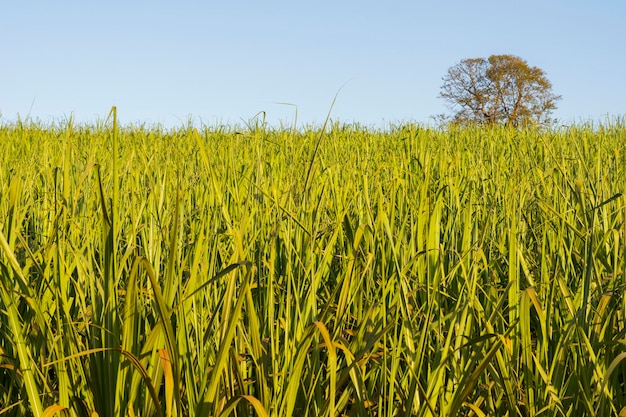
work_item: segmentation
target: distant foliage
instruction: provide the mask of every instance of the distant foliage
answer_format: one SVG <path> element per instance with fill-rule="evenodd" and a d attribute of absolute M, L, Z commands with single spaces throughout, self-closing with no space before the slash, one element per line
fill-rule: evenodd
<path fill-rule="evenodd" d="M 440 97 L 447 101 L 454 114 L 444 119 L 460 124 L 483 124 L 487 125 L 500 124 L 518 127 L 528 125 L 545 125 L 551 122 L 550 116 L 561 96 L 555 95 L 552 91 L 552 85 L 541 68 L 529 66 L 525 60 L 512 55 L 492 55 L 488 59 L 480 58 L 465 59 L 449 69 L 443 80 Z"/>

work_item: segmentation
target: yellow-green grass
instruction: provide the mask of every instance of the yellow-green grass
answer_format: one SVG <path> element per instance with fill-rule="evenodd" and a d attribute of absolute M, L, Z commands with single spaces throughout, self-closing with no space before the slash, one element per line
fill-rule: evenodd
<path fill-rule="evenodd" d="M 114 109 L 107 123 L 95 126 L 42 126 L 33 122 L 0 126 L 0 415 L 143 416 L 494 416 L 615 416 L 626 406 L 626 245 L 626 129 L 619 121 L 602 126 L 582 126 L 549 131 L 491 128 L 432 130 L 409 125 L 382 132 L 344 124 L 300 131 L 250 126 L 244 129 L 184 127 L 176 130 L 117 126 Z"/>

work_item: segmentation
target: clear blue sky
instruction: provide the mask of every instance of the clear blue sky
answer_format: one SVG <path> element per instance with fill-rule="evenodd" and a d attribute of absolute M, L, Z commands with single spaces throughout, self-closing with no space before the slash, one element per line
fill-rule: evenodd
<path fill-rule="evenodd" d="M 556 93 L 563 96 L 554 115 L 564 123 L 605 120 L 607 115 L 626 116 L 626 2 L 622 0 L 438 1 L 295 1 L 102 1 L 3 1 L 0 7 L 0 101 L 1 123 L 27 117 L 46 122 L 63 120 L 72 115 L 81 123 L 105 118 L 112 105 L 117 106 L 120 122 L 179 126 L 191 117 L 194 122 L 212 125 L 241 123 L 264 110 L 271 125 L 292 124 L 298 110 L 298 124 L 321 124 L 337 91 L 344 83 L 331 116 L 334 120 L 380 127 L 408 121 L 428 124 L 430 116 L 446 111 L 445 103 L 437 97 L 447 69 L 464 58 L 485 57 L 494 54 L 515 54 L 547 72 Z"/>

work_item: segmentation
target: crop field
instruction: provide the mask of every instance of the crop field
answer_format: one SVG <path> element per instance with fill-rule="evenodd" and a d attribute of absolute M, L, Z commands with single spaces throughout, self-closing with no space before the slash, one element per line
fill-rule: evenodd
<path fill-rule="evenodd" d="M 347 416 L 625 416 L 626 407 L 626 126 L 619 122 L 552 129 L 474 128 L 431 129 L 410 125 L 380 131 L 340 123 L 312 129 L 272 129 L 260 124 L 240 128 L 184 126 L 173 130 L 117 125 L 115 108 L 107 121 L 93 125 L 18 123 L 0 125 L 0 416 Z"/>

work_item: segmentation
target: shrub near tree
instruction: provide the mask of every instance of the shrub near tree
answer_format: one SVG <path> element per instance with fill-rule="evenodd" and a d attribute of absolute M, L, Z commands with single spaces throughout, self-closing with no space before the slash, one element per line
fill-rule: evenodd
<path fill-rule="evenodd" d="M 480 58 L 464 59 L 449 69 L 444 77 L 440 95 L 448 104 L 454 114 L 443 118 L 459 124 L 502 124 L 516 126 L 549 124 L 551 113 L 556 107 L 556 102 L 562 97 L 552 93 L 552 85 L 541 68 L 529 66 L 525 60 L 513 55 L 492 55 L 488 59 Z"/>

